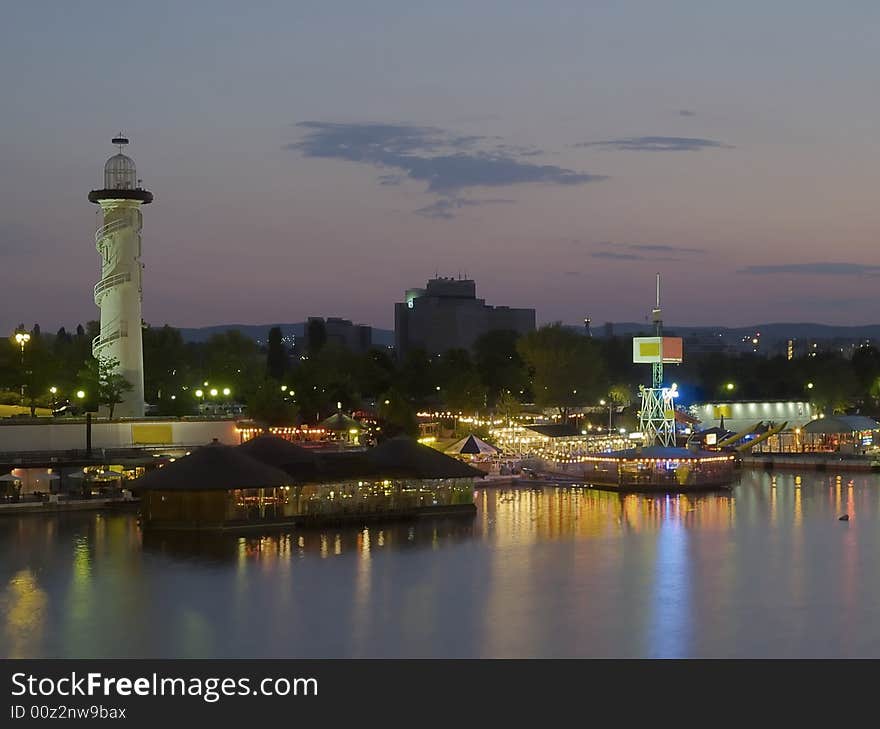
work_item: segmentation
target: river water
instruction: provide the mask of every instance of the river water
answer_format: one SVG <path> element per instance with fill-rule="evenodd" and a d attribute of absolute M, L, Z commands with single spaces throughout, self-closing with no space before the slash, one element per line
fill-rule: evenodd
<path fill-rule="evenodd" d="M 583 487 L 479 488 L 477 517 L 355 529 L 296 530 L 269 536 L 142 536 L 134 513 L 39 515 L 0 518 L 0 657 L 791 657 L 880 656 L 880 476 L 863 474 L 745 472 L 731 494 L 661 496 L 620 495 Z"/>

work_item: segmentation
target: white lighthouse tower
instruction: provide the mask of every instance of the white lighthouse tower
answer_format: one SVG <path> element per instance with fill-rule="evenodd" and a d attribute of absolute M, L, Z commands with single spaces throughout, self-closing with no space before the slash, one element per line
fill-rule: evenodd
<path fill-rule="evenodd" d="M 103 213 L 102 222 L 95 235 L 96 246 L 101 258 L 101 279 L 94 288 L 95 303 L 100 307 L 100 334 L 92 342 L 93 355 L 100 360 L 113 359 L 118 361 L 118 370 L 134 387 L 125 394 L 125 400 L 115 407 L 115 413 L 122 417 L 140 417 L 144 415 L 144 389 L 142 327 L 141 205 L 152 202 L 153 194 L 142 188 L 136 174 L 134 161 L 121 151 L 129 140 L 120 135 L 112 140 L 120 151 L 108 159 L 104 167 L 104 188 L 91 191 L 88 196 L 89 201 L 100 205 Z"/>

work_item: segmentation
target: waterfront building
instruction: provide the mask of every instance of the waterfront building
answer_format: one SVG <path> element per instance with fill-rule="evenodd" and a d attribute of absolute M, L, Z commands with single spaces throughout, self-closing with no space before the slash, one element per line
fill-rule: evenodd
<path fill-rule="evenodd" d="M 219 529 L 278 524 L 311 524 L 435 515 L 474 514 L 473 493 L 474 479 L 485 475 L 481 471 L 406 437 L 393 438 L 367 451 L 342 451 L 308 452 L 276 436 L 262 435 L 234 449 L 218 445 L 207 446 L 182 459 L 147 474 L 133 483 L 133 489 L 142 495 L 142 515 L 146 528 L 171 529 Z"/>
<path fill-rule="evenodd" d="M 754 452 L 759 453 L 812 453 L 871 454 L 877 452 L 878 437 L 880 439 L 880 423 L 872 418 L 862 415 L 832 415 L 825 417 L 816 417 L 802 425 L 795 427 L 789 427 L 758 445 Z"/>
<path fill-rule="evenodd" d="M 715 401 L 694 403 L 689 408 L 689 413 L 699 420 L 704 428 L 723 424 L 729 431 L 738 432 L 753 426 L 760 421 L 778 423 L 787 422 L 790 430 L 804 426 L 819 415 L 811 403 L 803 401 L 785 401 L 767 400 L 765 401 Z"/>
<path fill-rule="evenodd" d="M 578 477 L 592 484 L 629 491 L 647 491 L 652 492 L 702 490 L 711 490 L 729 485 L 733 481 L 735 457 L 731 454 L 722 454 L 694 449 L 659 446 L 650 446 L 645 448 L 637 447 L 606 454 L 596 454 L 580 460 L 576 472 Z"/>
<path fill-rule="evenodd" d="M 486 305 L 485 300 L 476 298 L 475 280 L 438 277 L 429 280 L 425 289 L 407 289 L 404 302 L 395 304 L 395 345 L 399 355 L 405 355 L 410 349 L 422 348 L 429 354 L 439 354 L 452 349 L 471 349 L 476 340 L 490 331 L 509 330 L 524 334 L 534 330 L 536 318 L 534 309 L 516 308 Z"/>
<path fill-rule="evenodd" d="M 7 474 L 20 484 L 19 495 L 48 494 L 64 495 L 81 493 L 84 482 L 92 479 L 92 474 L 112 471 L 120 474 L 124 480 L 139 474 L 143 468 L 153 466 L 165 459 L 180 457 L 200 446 L 213 441 L 236 446 L 243 439 L 235 420 L 204 419 L 187 417 L 116 420 L 77 418 L 59 420 L 41 419 L 14 420 L 0 418 L 0 480 Z"/>
<path fill-rule="evenodd" d="M 153 194 L 142 188 L 133 160 L 121 152 L 129 140 L 120 135 L 112 140 L 120 151 L 108 159 L 104 167 L 104 188 L 90 191 L 88 200 L 101 206 L 102 219 L 95 235 L 95 243 L 101 258 L 101 279 L 94 287 L 94 300 L 100 311 L 100 332 L 92 342 L 92 354 L 100 360 L 116 360 L 119 371 L 131 384 L 132 388 L 115 408 L 115 414 L 120 417 L 142 417 L 144 413 L 144 388 L 142 326 L 142 295 L 143 291 L 141 253 L 142 205 L 152 203 Z"/>

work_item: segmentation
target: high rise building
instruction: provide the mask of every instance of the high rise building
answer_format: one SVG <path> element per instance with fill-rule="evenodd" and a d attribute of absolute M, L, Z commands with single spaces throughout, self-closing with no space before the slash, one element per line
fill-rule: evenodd
<path fill-rule="evenodd" d="M 327 344 L 348 349 L 354 352 L 365 353 L 372 347 L 372 327 L 365 325 L 355 324 L 350 320 L 337 317 L 308 317 L 300 348 L 304 352 L 314 349 L 318 343 L 311 341 L 316 332 L 321 340 L 321 344 Z"/>
<path fill-rule="evenodd" d="M 405 302 L 395 303 L 395 347 L 401 355 L 412 349 L 421 348 L 430 354 L 439 354 L 451 349 L 471 349 L 476 340 L 489 331 L 510 330 L 523 334 L 535 329 L 535 310 L 486 305 L 485 300 L 476 298 L 475 281 L 468 279 L 439 278 L 429 280 L 425 289 L 408 289 L 405 294 Z"/>
<path fill-rule="evenodd" d="M 100 333 L 92 342 L 93 355 L 100 360 L 116 360 L 119 371 L 132 385 L 133 389 L 125 394 L 123 402 L 116 406 L 115 414 L 122 417 L 140 417 L 144 415 L 144 389 L 142 323 L 141 205 L 152 202 L 153 194 L 142 188 L 133 160 L 121 152 L 128 140 L 120 135 L 112 140 L 119 152 L 109 158 L 104 167 L 104 184 L 102 189 L 92 190 L 88 196 L 89 201 L 101 205 L 102 223 L 95 233 L 95 243 L 101 258 L 101 280 L 94 286 L 94 300 L 100 311 Z"/>

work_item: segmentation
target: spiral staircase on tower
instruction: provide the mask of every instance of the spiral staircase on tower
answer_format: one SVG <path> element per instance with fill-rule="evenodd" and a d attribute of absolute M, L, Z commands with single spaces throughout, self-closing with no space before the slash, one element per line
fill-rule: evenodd
<path fill-rule="evenodd" d="M 102 270 L 113 270 L 115 262 L 112 243 L 112 236 L 116 233 L 129 226 L 129 222 L 123 219 L 116 219 L 100 227 L 96 232 L 95 237 L 96 247 L 102 258 Z M 104 349 L 119 338 L 128 336 L 128 322 L 118 316 L 107 322 L 102 320 L 101 333 L 92 340 L 92 354 L 97 358 Z M 111 290 L 132 280 L 132 275 L 130 271 L 107 274 L 94 286 L 94 298 L 96 305 L 100 306 L 103 299 Z"/>

